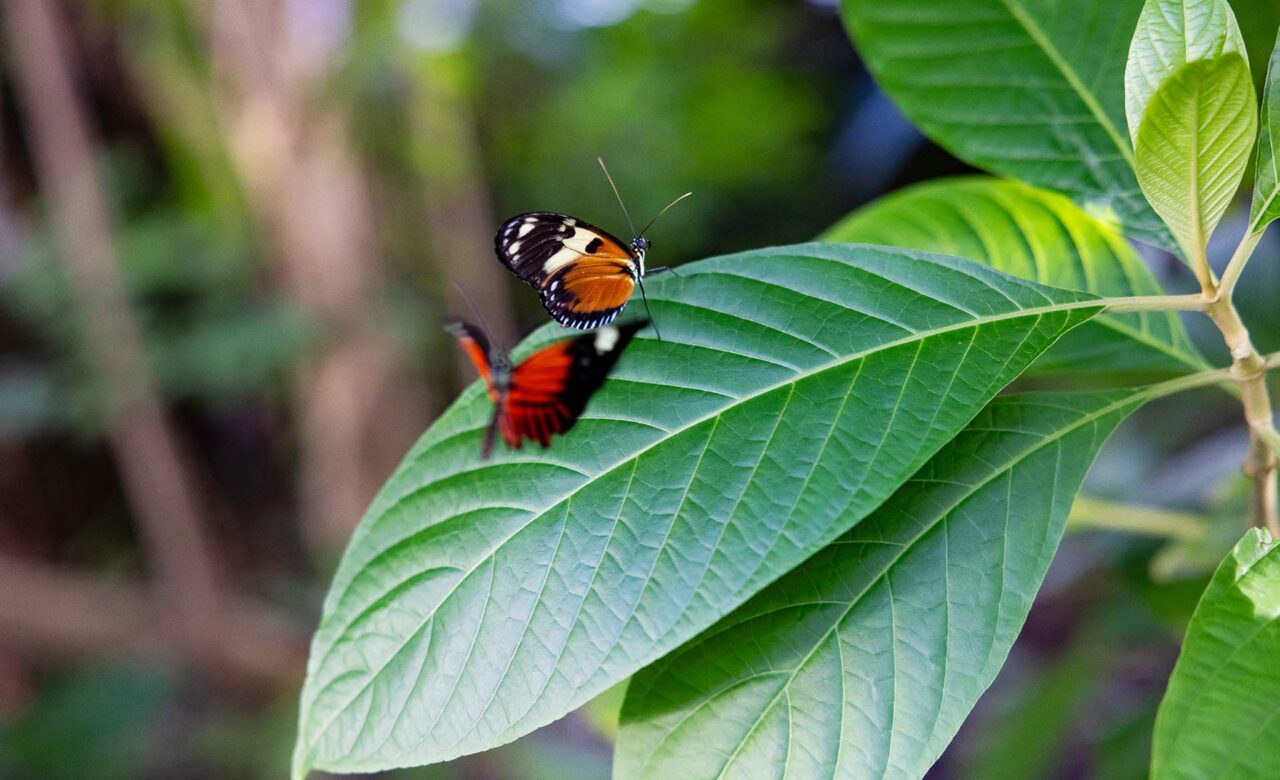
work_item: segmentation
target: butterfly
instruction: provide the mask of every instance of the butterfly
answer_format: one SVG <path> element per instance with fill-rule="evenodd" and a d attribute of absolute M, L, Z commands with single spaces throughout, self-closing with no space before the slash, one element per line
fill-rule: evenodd
<path fill-rule="evenodd" d="M 605 173 L 632 230 L 633 239 L 626 243 L 604 230 L 572 216 L 554 212 L 530 212 L 511 217 L 500 226 L 495 237 L 495 250 L 501 262 L 518 277 L 537 290 L 544 306 L 553 319 L 565 327 L 587 329 L 610 323 L 621 312 L 638 284 L 644 296 L 645 257 L 652 244 L 644 234 L 668 209 L 693 193 L 686 193 L 670 203 L 640 231 L 636 231 L 606 167 Z M 655 273 L 668 269 L 658 266 L 650 272 Z"/>
<path fill-rule="evenodd" d="M 616 326 L 608 326 L 540 349 L 513 367 L 504 351 L 492 346 L 482 328 L 463 322 L 455 322 L 447 326 L 482 378 L 495 408 L 482 445 L 482 458 L 489 458 L 499 432 L 509 447 L 519 449 L 525 439 L 536 441 L 546 448 L 555 434 L 563 434 L 572 428 L 583 412 L 589 399 L 599 388 L 637 331 L 649 324 L 648 319 Z"/>

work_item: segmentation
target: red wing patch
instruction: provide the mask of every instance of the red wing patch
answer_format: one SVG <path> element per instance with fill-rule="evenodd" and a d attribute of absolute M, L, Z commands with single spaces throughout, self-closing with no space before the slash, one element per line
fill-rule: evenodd
<path fill-rule="evenodd" d="M 478 373 L 485 383 L 491 398 L 496 400 L 496 393 L 492 382 L 490 366 L 490 347 L 489 342 L 483 331 L 476 327 L 467 323 L 456 322 L 446 326 L 447 330 L 457 339 L 458 343 L 475 367 Z"/>
<path fill-rule="evenodd" d="M 574 424 L 576 416 L 564 401 L 574 361 L 570 340 L 539 350 L 513 370 L 511 387 L 506 395 L 501 433 L 508 445 L 518 448 L 522 439 L 527 438 L 538 442 L 544 447 L 549 446 L 552 435 L 565 432 Z"/>
<path fill-rule="evenodd" d="M 575 425 L 593 394 L 598 390 L 636 332 L 647 325 L 647 320 L 620 326 L 609 326 L 539 350 L 514 369 L 511 384 L 504 401 L 499 427 L 505 441 L 513 448 L 518 448 L 523 439 L 533 440 L 545 447 L 549 446 L 553 435 L 566 433 Z"/>
<path fill-rule="evenodd" d="M 546 447 L 550 446 L 553 436 L 567 432 L 575 425 L 593 394 L 598 390 L 636 332 L 648 324 L 647 319 L 619 326 L 609 326 L 539 349 L 513 369 L 509 369 L 505 354 L 492 352 L 487 339 L 480 329 L 462 322 L 449 327 L 486 382 L 496 410 L 485 433 L 481 453 L 483 459 L 488 457 L 497 433 L 512 449 L 519 449 L 526 438 Z"/>

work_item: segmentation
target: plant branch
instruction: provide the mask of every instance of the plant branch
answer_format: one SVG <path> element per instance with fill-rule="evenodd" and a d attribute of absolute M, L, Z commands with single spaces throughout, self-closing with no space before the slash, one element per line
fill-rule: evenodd
<path fill-rule="evenodd" d="M 1274 452 L 1280 456 L 1280 435 L 1273 431 L 1258 432 L 1263 444 L 1267 445 Z"/>
<path fill-rule="evenodd" d="M 1254 225 L 1250 225 L 1250 229 L 1245 233 L 1233 254 L 1226 267 L 1217 288 L 1218 297 L 1230 297 L 1244 268 L 1265 231 L 1265 225 L 1259 229 L 1254 229 Z"/>
<path fill-rule="evenodd" d="M 1250 430 L 1250 451 L 1242 469 L 1254 482 L 1254 498 L 1251 511 L 1251 524 L 1268 529 L 1273 536 L 1280 535 L 1280 512 L 1278 508 L 1276 478 L 1280 462 L 1280 435 L 1276 431 L 1271 403 L 1266 383 L 1266 370 L 1276 365 L 1276 355 L 1264 357 L 1257 352 L 1233 302 L 1234 285 L 1261 233 L 1250 232 L 1241 243 L 1229 264 L 1230 278 L 1226 276 L 1205 310 L 1221 332 L 1232 359 L 1231 374 L 1238 385 L 1245 418 Z"/>
<path fill-rule="evenodd" d="M 1143 392 L 1147 400 L 1161 398 L 1181 392 L 1219 384 L 1235 383 L 1236 379 L 1234 366 L 1225 368 L 1209 369 L 1185 375 L 1147 386 Z M 1266 368 L 1280 368 L 1280 351 L 1263 357 Z"/>
<path fill-rule="evenodd" d="M 1219 383 L 1234 382 L 1238 388 L 1251 434 L 1250 452 L 1242 469 L 1253 481 L 1254 498 L 1251 511 L 1251 524 L 1266 528 L 1275 536 L 1280 535 L 1280 502 L 1277 498 L 1277 471 L 1280 466 L 1280 434 L 1275 430 L 1266 383 L 1266 370 L 1280 367 L 1280 352 L 1260 356 L 1254 348 L 1228 299 L 1224 311 L 1209 310 L 1217 323 L 1221 319 L 1229 324 L 1223 330 L 1238 334 L 1244 332 L 1244 342 L 1232 347 L 1233 363 L 1230 367 L 1199 372 L 1150 386 L 1146 391 L 1149 398 L 1163 397 L 1182 391 Z M 1235 324 L 1228 323 L 1234 316 Z"/>
<path fill-rule="evenodd" d="M 1068 530 L 1097 529 L 1126 532 L 1173 539 L 1190 540 L 1201 538 L 1207 529 L 1205 520 L 1195 515 L 1153 507 L 1126 504 L 1092 498 L 1081 494 L 1074 500 L 1068 519 Z"/>
<path fill-rule="evenodd" d="M 1150 296 L 1137 296 L 1104 298 L 1100 300 L 1109 313 L 1118 313 L 1152 311 L 1205 311 L 1209 303 L 1201 294 L 1189 294 L 1187 295 Z"/>

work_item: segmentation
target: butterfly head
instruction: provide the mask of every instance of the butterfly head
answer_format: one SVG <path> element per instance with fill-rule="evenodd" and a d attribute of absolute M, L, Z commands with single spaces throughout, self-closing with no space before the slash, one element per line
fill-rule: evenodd
<path fill-rule="evenodd" d="M 652 242 L 643 235 L 636 235 L 631 240 L 630 245 L 631 249 L 639 263 L 639 271 L 640 275 L 644 275 L 644 262 L 646 253 L 652 247 Z"/>

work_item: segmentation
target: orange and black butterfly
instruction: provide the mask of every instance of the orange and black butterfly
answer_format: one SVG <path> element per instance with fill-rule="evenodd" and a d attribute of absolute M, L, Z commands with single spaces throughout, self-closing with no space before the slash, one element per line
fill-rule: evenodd
<path fill-rule="evenodd" d="M 643 234 L 668 209 L 692 193 L 686 193 L 663 209 L 638 233 L 626 215 L 634 237 L 626 243 L 602 229 L 574 217 L 554 212 L 531 212 L 511 217 L 500 226 L 495 238 L 495 250 L 501 262 L 521 279 L 537 290 L 545 308 L 555 320 L 565 327 L 587 329 L 609 323 L 620 313 L 638 284 L 643 291 L 643 278 L 646 274 L 645 256 L 652 243 Z M 654 273 L 667 269 L 653 268 Z"/>
<path fill-rule="evenodd" d="M 446 327 L 455 336 L 483 379 L 495 409 L 484 438 L 482 458 L 488 459 L 498 433 L 509 446 L 519 450 L 525 438 L 548 447 L 553 435 L 565 433 L 572 428 L 583 412 L 589 399 L 599 388 L 636 332 L 648 324 L 647 319 L 618 326 L 609 326 L 539 349 L 514 368 L 504 351 L 493 346 L 482 329 L 465 322 L 452 323 Z"/>

